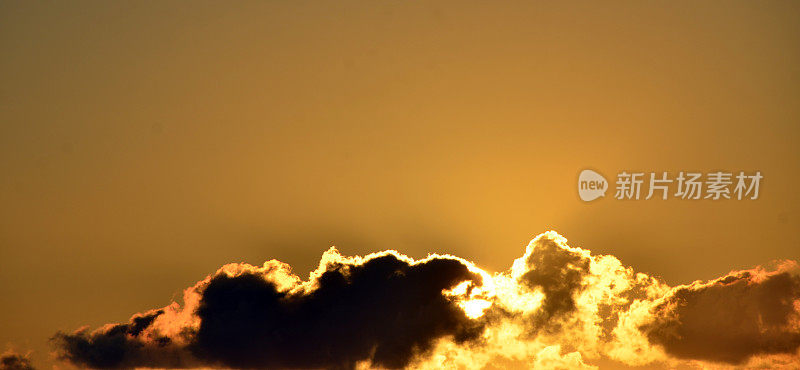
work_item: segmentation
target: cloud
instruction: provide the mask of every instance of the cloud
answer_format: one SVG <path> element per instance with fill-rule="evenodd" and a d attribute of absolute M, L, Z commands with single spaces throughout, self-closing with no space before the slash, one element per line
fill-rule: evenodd
<path fill-rule="evenodd" d="M 736 364 L 742 364 L 752 356 L 760 354 L 793 354 L 800 346 L 800 281 L 796 263 L 785 263 L 775 271 L 766 271 L 762 268 L 746 271 L 733 272 L 726 276 L 706 283 L 700 282 L 676 288 L 657 305 L 653 312 L 656 319 L 643 327 L 651 341 L 664 347 L 670 355 L 680 358 L 705 360 Z"/>
<path fill-rule="evenodd" d="M 11 350 L 8 350 L 0 355 L 0 370 L 33 370 L 34 368 L 31 363 L 29 355 L 25 354 L 23 355 Z"/>
<path fill-rule="evenodd" d="M 524 286 L 533 290 L 540 289 L 543 296 L 542 304 L 535 312 L 535 317 L 531 318 L 534 328 L 545 327 L 553 327 L 560 315 L 566 315 L 576 310 L 576 294 L 584 288 L 585 278 L 590 272 L 591 261 L 589 257 L 558 244 L 555 238 L 540 238 L 534 246 L 530 248 L 524 257 L 524 272 L 517 280 Z"/>
<path fill-rule="evenodd" d="M 304 280 L 293 273 L 288 265 L 272 259 L 260 267 L 230 263 L 183 292 L 183 302 L 135 315 L 128 323 L 108 325 L 91 332 L 84 328 L 72 333 L 57 333 L 53 339 L 61 359 L 82 367 L 103 368 L 156 367 L 305 368 L 450 368 L 501 367 L 596 368 L 599 364 L 621 366 L 782 366 L 800 361 L 797 353 L 800 342 L 800 280 L 796 264 L 788 261 L 771 270 L 763 267 L 735 272 L 715 280 L 671 287 L 650 276 L 636 272 L 612 256 L 593 255 L 587 250 L 568 246 L 567 240 L 552 231 L 537 236 L 507 271 L 490 274 L 465 259 L 435 254 L 417 261 L 392 250 L 359 257 L 344 257 L 333 248 L 324 253 L 317 269 Z"/>
<path fill-rule="evenodd" d="M 183 345 L 173 344 L 174 338 L 159 334 L 151 330 L 147 330 L 159 316 L 163 315 L 165 311 L 161 309 L 135 315 L 131 319 L 129 323 L 109 325 L 90 334 L 85 327 L 73 333 L 69 334 L 59 332 L 51 339 L 59 349 L 58 358 L 82 367 L 99 368 L 125 368 L 145 366 L 150 367 L 169 367 L 176 368 L 200 365 L 185 349 Z"/>
<path fill-rule="evenodd" d="M 309 368 L 330 367 L 353 368 L 362 361 L 375 366 L 395 368 L 406 366 L 414 358 L 430 351 L 436 339 L 447 337 L 460 344 L 478 339 L 483 330 L 482 322 L 469 319 L 455 301 L 441 293 L 465 281 L 480 285 L 483 278 L 465 260 L 435 255 L 418 262 L 391 251 L 348 260 L 331 248 L 324 256 L 319 268 L 306 283 L 289 273 L 288 266 L 272 260 L 262 268 L 245 265 L 228 265 L 190 291 L 201 294 L 191 308 L 196 319 L 180 323 L 181 329 L 173 332 L 182 334 L 177 347 L 169 334 L 159 329 L 159 319 L 168 309 L 159 310 L 134 317 L 130 323 L 111 326 L 92 333 L 81 331 L 71 334 L 59 333 L 54 337 L 63 359 L 78 365 L 99 368 L 146 366 L 184 367 L 197 362 L 237 368 Z M 191 354 L 196 361 L 186 361 L 186 354 Z M 179 311 L 171 310 L 176 318 Z"/>
<path fill-rule="evenodd" d="M 315 286 L 294 291 L 281 291 L 276 284 L 256 274 L 243 274 L 233 277 L 222 274 L 213 278 L 205 289 L 197 313 L 201 322 L 190 348 L 194 354 L 200 358 L 238 368 L 267 367 L 315 368 L 332 366 L 350 368 L 362 361 L 368 361 L 373 365 L 396 368 L 407 365 L 415 355 L 429 352 L 434 339 L 448 336 L 459 342 L 477 339 L 483 331 L 481 323 L 468 319 L 463 310 L 441 293 L 464 281 L 481 282 L 480 275 L 471 272 L 466 264 L 456 259 L 437 257 L 414 263 L 391 253 L 373 256 L 361 264 L 333 261 L 314 280 Z"/>

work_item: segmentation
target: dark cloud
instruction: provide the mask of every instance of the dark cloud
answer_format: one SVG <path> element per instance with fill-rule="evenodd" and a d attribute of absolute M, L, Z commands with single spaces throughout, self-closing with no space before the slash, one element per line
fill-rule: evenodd
<path fill-rule="evenodd" d="M 794 354 L 800 346 L 800 328 L 797 313 L 800 297 L 800 278 L 792 272 L 784 271 L 769 273 L 758 270 L 738 272 L 705 284 L 695 284 L 675 289 L 655 310 L 656 321 L 642 328 L 647 334 L 649 340 L 662 346 L 671 355 L 678 358 L 713 361 L 734 364 L 743 364 L 752 356 L 762 354 Z"/>
<path fill-rule="evenodd" d="M 528 271 L 518 278 L 522 284 L 531 289 L 540 288 L 545 297 L 541 307 L 532 319 L 532 324 L 535 330 L 545 326 L 553 328 L 557 327 L 555 321 L 561 316 L 573 311 L 576 307 L 575 296 L 584 286 L 584 277 L 589 273 L 590 259 L 582 255 L 578 252 L 563 248 L 554 240 L 547 238 L 540 238 L 524 259 Z"/>
<path fill-rule="evenodd" d="M 163 314 L 164 310 L 156 310 L 143 314 L 135 315 L 128 324 L 121 324 L 113 325 L 90 334 L 84 329 L 71 334 L 59 332 L 51 339 L 59 349 L 58 358 L 82 367 L 95 368 L 129 368 L 141 366 L 154 367 L 166 367 L 179 368 L 194 365 L 196 361 L 187 360 L 183 349 L 172 344 L 172 338 L 161 336 L 153 338 L 143 338 L 142 333 L 159 315 Z"/>
<path fill-rule="evenodd" d="M 0 355 L 0 370 L 32 370 L 34 369 L 28 356 L 24 355 L 12 351 L 8 351 Z"/>
<path fill-rule="evenodd" d="M 564 238 L 552 231 L 535 238 L 510 270 L 494 275 L 482 271 L 469 262 L 455 257 L 434 255 L 418 262 L 392 251 L 360 257 L 342 257 L 334 248 L 324 254 L 318 269 L 303 281 L 286 264 L 273 260 L 258 268 L 247 264 L 228 264 L 184 292 L 183 304 L 174 303 L 161 309 L 135 315 L 128 323 L 109 325 L 93 332 L 58 333 L 53 339 L 61 359 L 86 368 L 166 367 L 171 368 L 352 368 L 361 365 L 384 368 L 399 368 L 415 365 L 477 368 L 523 364 L 547 368 L 578 368 L 607 361 L 635 366 L 659 363 L 667 367 L 679 366 L 685 359 L 761 367 L 796 360 L 800 342 L 800 282 L 797 265 L 788 261 L 772 272 L 761 268 L 736 272 L 715 280 L 673 288 L 650 276 L 636 272 L 612 256 L 594 256 L 586 250 L 568 247 Z"/>
<path fill-rule="evenodd" d="M 254 271 L 232 276 L 217 273 L 205 287 L 195 314 L 201 321 L 196 331 L 186 333 L 189 338 L 186 349 L 204 364 L 237 368 L 353 368 L 358 362 L 367 361 L 375 366 L 394 368 L 406 366 L 415 356 L 428 353 L 436 339 L 448 336 L 460 343 L 478 338 L 483 330 L 482 324 L 466 317 L 463 310 L 442 292 L 464 281 L 482 282 L 480 275 L 474 273 L 460 260 L 448 258 L 432 258 L 415 264 L 391 254 L 384 254 L 360 263 L 330 262 L 323 273 L 316 278 L 314 287 L 283 292 L 270 277 Z M 129 324 L 116 325 L 96 333 L 58 334 L 55 339 L 64 359 L 82 366 L 97 368 L 114 368 L 140 366 L 159 366 L 178 367 L 189 366 L 167 337 L 142 338 L 143 329 L 152 323 L 162 310 L 133 318 Z"/>
<path fill-rule="evenodd" d="M 481 327 L 468 319 L 460 309 L 442 294 L 442 289 L 448 289 L 465 280 L 481 280 L 459 261 L 448 259 L 435 259 L 416 265 L 400 260 L 392 254 L 368 260 L 362 265 L 333 265 L 319 277 L 317 290 L 295 294 L 279 292 L 275 285 L 258 276 L 248 274 L 236 277 L 221 275 L 214 278 L 205 290 L 198 313 L 201 323 L 192 350 L 198 357 L 238 368 L 288 367 L 295 368 L 312 368 L 323 367 L 352 368 L 359 361 L 369 360 L 374 365 L 393 368 L 406 366 L 414 355 L 429 350 L 433 340 L 448 335 L 462 341 L 476 338 L 481 332 Z"/>

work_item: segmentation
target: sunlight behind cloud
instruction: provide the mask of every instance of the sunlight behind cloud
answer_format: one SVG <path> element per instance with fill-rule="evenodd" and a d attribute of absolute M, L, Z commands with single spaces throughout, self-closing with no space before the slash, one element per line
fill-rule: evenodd
<path fill-rule="evenodd" d="M 60 357 L 78 366 L 108 368 L 145 367 L 194 367 L 221 364 L 232 367 L 351 367 L 478 368 L 493 364 L 555 368 L 595 368 L 598 361 L 611 361 L 621 366 L 748 366 L 752 364 L 779 364 L 796 360 L 800 342 L 800 279 L 796 262 L 782 262 L 772 270 L 762 267 L 734 272 L 714 280 L 671 287 L 657 279 L 624 266 L 616 257 L 569 246 L 566 239 L 552 230 L 535 237 L 509 270 L 492 274 L 457 256 L 431 254 L 419 261 L 392 250 L 360 256 L 343 256 L 333 247 L 324 253 L 318 266 L 305 281 L 293 273 L 289 265 L 272 259 L 260 267 L 242 263 L 226 265 L 185 291 L 184 302 L 134 315 L 128 324 L 109 324 L 91 333 L 84 328 L 72 333 L 58 333 L 55 337 Z M 361 334 L 342 340 L 341 333 L 355 331 Z M 706 333 L 726 340 L 706 341 Z"/>

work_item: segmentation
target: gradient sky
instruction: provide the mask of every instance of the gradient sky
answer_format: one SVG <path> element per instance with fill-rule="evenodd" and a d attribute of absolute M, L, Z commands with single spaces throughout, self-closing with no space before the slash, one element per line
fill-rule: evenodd
<path fill-rule="evenodd" d="M 273 257 L 292 264 L 302 277 L 316 264 L 322 251 L 335 244 L 346 256 L 393 248 L 416 258 L 431 252 L 455 253 L 490 271 L 505 270 L 534 235 L 552 228 L 595 254 L 613 254 L 626 264 L 675 284 L 710 278 L 775 259 L 800 259 L 800 148 L 800 3 L 783 1 L 561 3 L 445 1 L 430 2 L 312 1 L 270 2 L 1 2 L 0 7 L 0 299 L 0 345 L 34 350 L 38 365 L 46 362 L 49 338 L 55 331 L 126 320 L 132 313 L 167 304 L 179 291 L 229 261 L 259 264 Z M 620 171 L 761 171 L 764 177 L 757 201 L 579 201 L 575 190 L 577 173 L 589 166 L 612 178 Z"/>

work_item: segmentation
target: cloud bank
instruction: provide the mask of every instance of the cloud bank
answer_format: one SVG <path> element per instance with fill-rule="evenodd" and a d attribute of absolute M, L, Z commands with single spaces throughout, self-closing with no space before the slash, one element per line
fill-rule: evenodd
<path fill-rule="evenodd" d="M 182 302 L 134 315 L 128 323 L 110 324 L 93 331 L 83 328 L 71 333 L 58 332 L 52 339 L 60 359 L 80 367 L 101 368 L 165 367 L 170 368 L 473 368 L 480 367 L 595 368 L 598 364 L 715 367 L 774 367 L 797 368 L 800 361 L 800 270 L 795 262 L 785 261 L 770 269 L 763 267 L 734 272 L 714 280 L 673 287 L 625 266 L 613 256 L 593 255 L 587 250 L 570 247 L 565 239 L 553 231 L 538 235 L 506 272 L 490 273 L 459 257 L 434 254 L 418 261 L 391 250 L 360 257 L 345 257 L 333 247 L 323 254 L 318 268 L 305 280 L 294 274 L 288 265 L 272 259 L 260 267 L 244 264 L 229 264 L 184 291 Z"/>
<path fill-rule="evenodd" d="M 11 350 L 8 350 L 0 355 L 0 370 L 34 370 L 29 357 L 27 354 L 21 354 Z"/>

